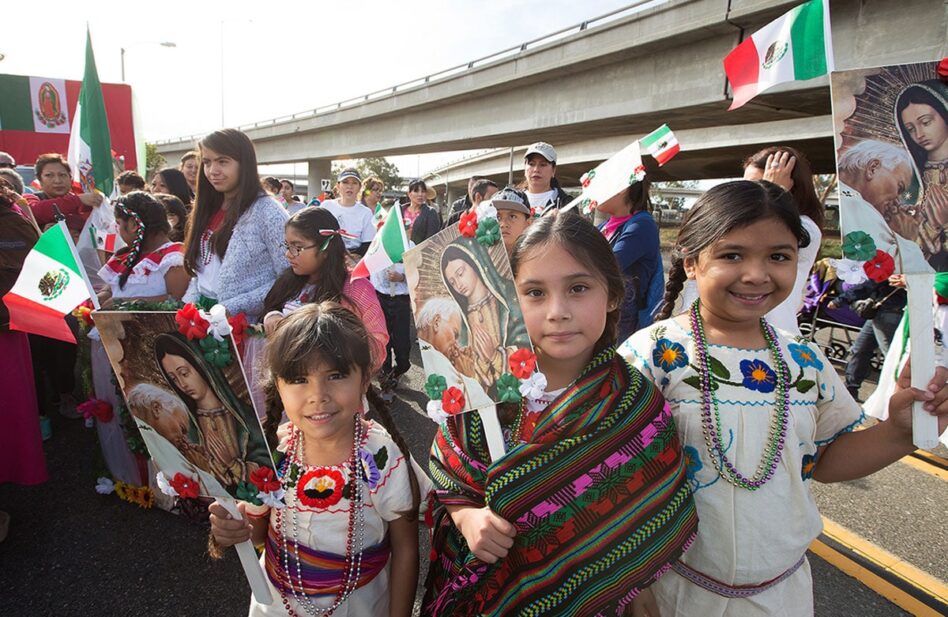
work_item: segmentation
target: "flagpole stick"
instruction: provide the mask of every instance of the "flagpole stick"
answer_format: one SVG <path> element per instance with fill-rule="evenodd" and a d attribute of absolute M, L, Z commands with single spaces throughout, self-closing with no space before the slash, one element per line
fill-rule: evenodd
<path fill-rule="evenodd" d="M 476 410 L 482 421 L 490 455 L 495 462 L 504 456 L 506 452 L 503 435 L 497 412 L 496 404 Z"/>
<path fill-rule="evenodd" d="M 932 290 L 934 285 L 934 273 L 929 273 L 905 274 L 908 296 L 907 306 L 910 334 L 911 387 L 925 391 L 935 372 L 935 344 L 933 336 L 934 327 Z M 938 419 L 924 410 L 922 401 L 915 401 L 913 405 L 912 418 L 913 443 L 916 447 L 929 450 L 938 446 Z"/>
<path fill-rule="evenodd" d="M 252 542 L 247 540 L 235 545 L 238 555 L 254 597 L 261 604 L 270 605 L 274 602 Z M 229 497 L 218 497 L 217 500 L 235 520 L 243 520 L 235 501 Z"/>

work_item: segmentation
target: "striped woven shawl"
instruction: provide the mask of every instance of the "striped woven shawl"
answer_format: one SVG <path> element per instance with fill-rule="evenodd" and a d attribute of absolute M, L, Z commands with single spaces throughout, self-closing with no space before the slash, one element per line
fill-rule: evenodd
<path fill-rule="evenodd" d="M 478 414 L 472 413 L 454 417 L 442 426 L 433 443 L 430 466 L 441 504 L 433 533 L 433 555 L 422 614 L 438 616 L 487 615 L 622 615 L 636 594 L 663 574 L 690 544 L 698 528 L 694 502 L 686 484 L 683 457 L 670 411 L 658 390 L 610 348 L 596 355 L 577 382 L 554 401 L 541 418 L 529 443 L 514 446 L 501 460 L 491 464 Z M 518 534 L 507 557 L 490 566 L 474 557 L 442 505 L 489 506 L 494 512 L 517 526 Z"/>

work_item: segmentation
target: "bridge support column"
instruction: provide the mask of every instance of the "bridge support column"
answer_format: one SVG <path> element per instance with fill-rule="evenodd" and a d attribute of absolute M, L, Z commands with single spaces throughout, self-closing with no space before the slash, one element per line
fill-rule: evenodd
<path fill-rule="evenodd" d="M 308 183 L 308 200 L 316 197 L 323 192 L 323 181 L 327 182 L 331 182 L 331 159 L 310 159 L 307 161 L 308 165 L 307 179 Z"/>

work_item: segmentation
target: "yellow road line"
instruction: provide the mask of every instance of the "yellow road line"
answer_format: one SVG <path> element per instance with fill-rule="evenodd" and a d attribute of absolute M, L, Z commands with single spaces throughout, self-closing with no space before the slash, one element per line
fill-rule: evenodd
<path fill-rule="evenodd" d="M 910 455 L 902 458 L 899 462 L 900 462 L 923 472 L 936 477 L 942 480 L 948 480 L 948 471 L 919 458 Z"/>

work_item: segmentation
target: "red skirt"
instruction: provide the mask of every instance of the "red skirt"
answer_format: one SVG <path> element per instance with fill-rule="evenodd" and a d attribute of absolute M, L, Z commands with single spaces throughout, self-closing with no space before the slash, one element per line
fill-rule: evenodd
<path fill-rule="evenodd" d="M 9 482 L 26 485 L 38 484 L 47 481 L 48 477 L 42 443 L 28 336 L 22 332 L 0 332 L 0 392 L 4 393 L 5 402 L 0 407 L 0 484 Z"/>

